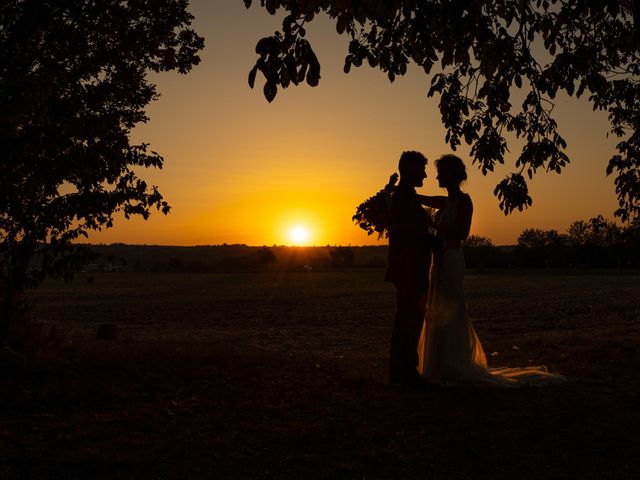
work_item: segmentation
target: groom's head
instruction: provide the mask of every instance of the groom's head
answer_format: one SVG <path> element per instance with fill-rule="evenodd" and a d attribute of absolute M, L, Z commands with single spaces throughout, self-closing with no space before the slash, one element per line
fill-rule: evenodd
<path fill-rule="evenodd" d="M 419 152 L 415 151 L 404 151 L 400 158 L 398 167 L 400 172 L 401 182 L 405 183 L 414 187 L 419 187 L 423 185 L 423 180 L 427 177 L 426 170 L 427 158 Z"/>

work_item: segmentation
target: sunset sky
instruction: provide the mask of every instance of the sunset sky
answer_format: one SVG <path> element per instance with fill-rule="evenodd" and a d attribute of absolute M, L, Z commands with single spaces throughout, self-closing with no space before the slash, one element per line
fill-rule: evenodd
<path fill-rule="evenodd" d="M 280 28 L 283 12 L 273 16 L 255 6 L 247 11 L 242 0 L 192 0 L 190 9 L 196 17 L 195 28 L 206 41 L 201 64 L 185 77 L 173 72 L 152 77 L 162 97 L 148 108 L 150 122 L 135 129 L 132 141 L 148 143 L 166 158 L 164 170 L 143 172 L 142 176 L 158 186 L 173 208 L 169 215 L 154 214 L 148 221 L 117 219 L 115 227 L 89 236 L 92 243 L 122 242 L 136 244 L 191 245 L 242 243 L 253 245 L 292 244 L 374 244 L 378 241 L 353 225 L 351 218 L 357 205 L 385 184 L 403 150 L 420 150 L 431 160 L 448 151 L 435 99 L 427 99 L 429 79 L 414 65 L 391 85 L 383 72 L 364 66 L 345 75 L 342 70 L 349 39 L 336 33 L 333 21 L 319 16 L 306 29 L 322 66 L 320 86 L 313 88 L 306 85 L 280 90 L 272 105 L 262 95 L 263 78 L 258 75 L 254 91 L 247 86 L 247 76 L 256 59 L 254 48 L 258 39 Z M 523 228 L 557 229 L 564 232 L 572 221 L 602 214 L 610 218 L 617 205 L 612 178 L 605 176 L 605 167 L 617 140 L 606 136 L 608 124 L 605 112 L 593 112 L 588 102 L 557 98 L 555 116 L 567 142 L 571 164 L 561 175 L 540 173 L 530 184 L 533 208 L 504 217 L 492 189 L 512 169 L 519 145 L 510 143 L 513 154 L 507 167 L 485 177 L 470 163 L 466 146 L 457 151 L 468 165 L 469 179 L 462 189 L 471 195 L 475 206 L 472 233 L 491 238 L 498 245 L 514 243 Z M 428 178 L 419 193 L 442 194 L 436 183 L 432 160 L 427 167 Z"/>

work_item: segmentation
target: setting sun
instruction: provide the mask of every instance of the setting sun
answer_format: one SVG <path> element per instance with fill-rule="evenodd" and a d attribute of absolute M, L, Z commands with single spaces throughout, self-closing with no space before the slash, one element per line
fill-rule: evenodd
<path fill-rule="evenodd" d="M 289 232 L 289 238 L 294 245 L 302 245 L 307 243 L 310 237 L 309 229 L 305 226 L 297 225 L 292 228 Z"/>

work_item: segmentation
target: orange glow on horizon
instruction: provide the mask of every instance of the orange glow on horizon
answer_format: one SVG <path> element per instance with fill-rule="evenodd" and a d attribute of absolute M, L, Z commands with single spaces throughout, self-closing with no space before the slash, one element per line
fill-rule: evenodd
<path fill-rule="evenodd" d="M 221 244 L 274 245 L 381 245 L 387 242 L 356 227 L 351 220 L 357 206 L 385 185 L 403 150 L 419 150 L 429 158 L 426 183 L 417 192 L 428 195 L 446 194 L 437 184 L 433 160 L 449 151 L 436 99 L 425 97 L 425 87 L 429 81 L 422 70 L 411 64 L 407 74 L 390 84 L 385 74 L 370 68 L 355 69 L 348 75 L 343 74 L 345 39 L 335 34 L 335 24 L 323 17 L 309 24 L 308 34 L 322 63 L 323 77 L 318 87 L 303 85 L 282 90 L 271 104 L 263 98 L 261 76 L 252 91 L 247 84 L 247 73 L 256 60 L 254 48 L 257 39 L 281 27 L 281 19 L 258 8 L 247 10 L 241 2 L 210 2 L 195 0 L 190 4 L 196 20 L 196 30 L 208 40 L 200 63 L 189 75 L 153 75 L 162 97 L 148 107 L 149 123 L 137 126 L 132 133 L 132 143 L 146 142 L 165 157 L 164 169 L 139 172 L 149 185 L 156 185 L 173 209 L 167 217 L 154 211 L 149 220 L 116 218 L 114 228 L 90 233 L 88 242 L 169 245 L 217 245 Z M 491 238 L 496 245 L 513 245 L 524 228 L 555 229 L 564 233 L 572 221 L 603 215 L 610 218 L 617 205 L 613 180 L 604 176 L 606 163 L 614 150 L 616 139 L 605 135 L 609 124 L 605 112 L 593 112 L 587 101 L 570 100 L 559 94 L 554 114 L 567 144 L 572 163 L 559 175 L 542 172 L 529 183 L 533 207 L 504 217 L 493 194 L 496 184 L 513 170 L 513 164 L 519 153 L 518 142 L 512 143 L 504 165 L 485 178 L 472 163 L 467 145 L 461 145 L 457 152 L 466 162 L 469 178 L 462 188 L 473 198 L 474 212 L 471 233 Z"/>

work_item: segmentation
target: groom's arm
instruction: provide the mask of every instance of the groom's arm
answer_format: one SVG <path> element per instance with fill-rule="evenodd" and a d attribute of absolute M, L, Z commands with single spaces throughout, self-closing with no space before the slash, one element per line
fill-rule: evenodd
<path fill-rule="evenodd" d="M 422 195 L 418 194 L 417 196 L 421 204 L 428 207 L 432 208 L 439 209 L 443 208 L 446 204 L 447 200 L 447 196 L 430 196 Z"/>
<path fill-rule="evenodd" d="M 389 214 L 389 230 L 397 238 L 409 239 L 418 237 L 427 232 L 427 226 L 424 220 L 427 218 L 425 213 L 422 208 L 416 200 L 415 194 L 411 195 L 405 191 L 396 190 L 392 197 L 391 206 Z"/>
<path fill-rule="evenodd" d="M 430 249 L 441 250 L 444 246 L 444 241 L 440 238 L 428 232 L 431 225 L 428 215 L 426 213 L 416 200 L 416 198 L 403 192 L 396 192 L 393 198 L 390 214 L 390 230 L 396 240 L 402 243 L 409 244 L 413 243 Z"/>

